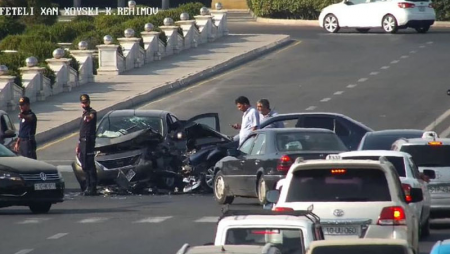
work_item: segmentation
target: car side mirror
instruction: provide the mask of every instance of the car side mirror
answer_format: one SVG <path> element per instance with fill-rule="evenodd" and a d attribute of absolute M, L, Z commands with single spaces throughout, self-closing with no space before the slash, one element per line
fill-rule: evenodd
<path fill-rule="evenodd" d="M 277 190 L 271 190 L 266 193 L 266 199 L 268 203 L 277 203 L 280 195 L 280 192 Z"/>
<path fill-rule="evenodd" d="M 414 203 L 421 202 L 423 199 L 423 193 L 421 188 L 411 188 L 410 191 L 411 200 L 410 203 Z"/>
<path fill-rule="evenodd" d="M 434 179 L 436 178 L 436 174 L 434 170 L 425 169 L 424 171 L 423 169 L 423 174 L 429 178 L 430 179 Z"/>
<path fill-rule="evenodd" d="M 3 135 L 3 138 L 12 138 L 16 137 L 16 135 L 15 131 L 11 130 L 6 130 Z"/>
<path fill-rule="evenodd" d="M 227 152 L 228 156 L 236 157 L 240 155 L 240 151 L 236 149 L 227 149 Z"/>

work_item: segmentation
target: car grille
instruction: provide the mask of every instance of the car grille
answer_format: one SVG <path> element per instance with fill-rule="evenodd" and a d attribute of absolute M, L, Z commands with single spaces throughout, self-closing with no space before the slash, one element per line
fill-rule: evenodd
<path fill-rule="evenodd" d="M 140 155 L 136 155 L 134 156 L 126 157 L 110 160 L 96 161 L 105 167 L 109 169 L 120 168 L 122 167 L 135 165 L 138 161 L 140 157 Z"/>
<path fill-rule="evenodd" d="M 49 181 L 60 180 L 59 174 L 57 173 L 44 173 L 46 174 L 39 173 L 41 174 L 20 174 L 20 175 L 24 180 L 29 181 Z"/>

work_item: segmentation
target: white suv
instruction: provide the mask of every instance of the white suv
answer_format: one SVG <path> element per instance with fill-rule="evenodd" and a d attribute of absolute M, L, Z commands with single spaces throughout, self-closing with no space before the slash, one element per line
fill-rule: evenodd
<path fill-rule="evenodd" d="M 338 154 L 341 159 L 378 160 L 383 157 L 393 164 L 400 178 L 401 183 L 407 199 L 410 199 L 409 193 L 411 188 L 421 188 L 423 193 L 423 201 L 409 204 L 415 211 L 418 218 L 420 218 L 420 236 L 425 237 L 429 235 L 430 231 L 429 225 L 431 197 L 428 191 L 427 180 L 414 164 L 412 157 L 408 154 L 403 152 L 384 150 L 367 150 L 363 151 L 356 151 L 346 152 Z"/>
<path fill-rule="evenodd" d="M 418 251 L 419 247 L 418 219 L 414 211 L 408 204 L 423 201 L 423 194 L 421 188 L 410 188 L 410 200 L 407 200 L 394 166 L 384 158 L 379 161 L 359 160 L 318 160 L 302 161 L 299 157 L 287 173 L 281 193 L 277 189 L 267 192 L 267 202 L 276 203 L 272 209 L 276 211 L 297 210 L 305 210 L 309 205 L 314 205 L 314 213 L 320 217 L 325 239 L 387 238 L 394 239 L 404 239 Z"/>

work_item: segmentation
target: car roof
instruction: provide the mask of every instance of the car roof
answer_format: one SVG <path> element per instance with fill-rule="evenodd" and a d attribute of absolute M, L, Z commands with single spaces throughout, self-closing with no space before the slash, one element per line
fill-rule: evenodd
<path fill-rule="evenodd" d="M 274 132 L 279 133 L 290 132 L 294 132 L 303 133 L 301 132 L 308 133 L 314 132 L 321 133 L 333 133 L 334 135 L 334 132 L 328 129 L 320 128 L 266 128 L 264 129 L 259 129 L 255 131 L 256 133 L 265 132 Z"/>
<path fill-rule="evenodd" d="M 7 112 L 3 110 L 0 109 L 0 115 L 8 114 L 7 113 Z"/>
<path fill-rule="evenodd" d="M 328 240 L 314 241 L 310 243 L 309 247 L 310 249 L 316 247 L 322 246 L 349 245 L 402 245 L 406 247 L 410 246 L 407 241 L 402 239 L 374 238 L 360 238 L 354 239 L 348 238 L 350 239 L 345 239 L 345 241 L 339 240 Z"/>
<path fill-rule="evenodd" d="M 160 117 L 170 112 L 163 110 L 143 110 L 129 109 L 126 109 L 122 110 L 113 110 L 107 113 L 109 114 L 106 115 L 115 117 L 126 116 L 130 116 L 134 115 L 139 116 Z"/>
<path fill-rule="evenodd" d="M 186 244 L 176 253 L 179 254 L 185 253 L 188 254 L 225 254 L 223 253 L 230 254 L 253 254 L 260 253 L 262 254 L 267 253 L 268 249 L 273 247 L 269 243 L 263 246 L 257 245 L 218 245 L 196 246 L 192 246 L 192 247 Z"/>
<path fill-rule="evenodd" d="M 443 145 L 450 145 L 450 138 L 438 138 L 434 139 L 428 138 L 411 138 L 409 139 L 400 139 L 396 141 L 396 143 L 400 141 L 400 142 L 403 141 L 401 145 L 428 145 L 429 142 L 442 142 Z"/>
<path fill-rule="evenodd" d="M 407 153 L 399 151 L 385 150 L 360 150 L 358 151 L 352 151 L 339 153 L 339 156 L 345 157 L 356 156 L 381 156 L 400 157 L 407 157 L 411 156 Z"/>
<path fill-rule="evenodd" d="M 412 134 L 412 135 L 416 134 L 421 136 L 424 132 L 423 130 L 415 129 L 387 129 L 385 130 L 381 130 L 369 132 L 366 133 L 367 136 L 394 136 L 408 134 Z"/>
<path fill-rule="evenodd" d="M 255 225 L 260 225 L 264 226 L 269 224 L 276 224 L 288 226 L 295 222 L 299 222 L 303 226 L 308 226 L 314 223 L 320 223 L 320 218 L 311 211 L 313 210 L 306 210 L 288 211 L 278 212 L 270 210 L 224 210 L 222 215 L 219 219 L 219 223 L 225 222 L 228 225 L 246 225 L 250 224 Z"/>
<path fill-rule="evenodd" d="M 391 171 L 385 168 L 383 165 L 387 165 L 391 164 L 387 161 L 383 162 L 380 160 L 365 160 L 361 159 L 361 160 L 356 159 L 346 160 L 339 160 L 341 159 L 336 160 L 332 159 L 328 160 L 308 160 L 302 161 L 298 157 L 295 162 L 291 167 L 289 171 L 291 173 L 302 170 L 316 170 L 314 169 L 320 170 L 326 168 L 357 168 L 363 170 L 380 169 L 386 173 L 386 172 L 390 173 Z M 300 160 L 302 162 L 297 162 Z"/>

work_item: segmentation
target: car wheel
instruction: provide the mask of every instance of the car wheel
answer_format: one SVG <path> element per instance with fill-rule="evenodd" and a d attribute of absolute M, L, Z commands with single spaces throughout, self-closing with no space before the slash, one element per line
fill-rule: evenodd
<path fill-rule="evenodd" d="M 266 204 L 267 199 L 266 201 L 267 186 L 264 179 L 263 175 L 261 175 L 258 181 L 257 191 L 259 203 L 262 205 Z"/>
<path fill-rule="evenodd" d="M 339 25 L 338 20 L 335 15 L 331 14 L 329 14 L 325 16 L 324 21 L 324 26 L 325 30 L 326 30 L 331 33 L 337 33 L 340 29 Z"/>
<path fill-rule="evenodd" d="M 202 178 L 202 185 L 204 190 L 211 193 L 212 191 L 213 193 L 214 183 L 214 167 L 209 167 L 211 168 L 208 168 Z"/>
<path fill-rule="evenodd" d="M 356 28 L 357 31 L 361 33 L 366 33 L 371 29 L 369 28 Z"/>
<path fill-rule="evenodd" d="M 39 203 L 31 205 L 30 204 L 29 209 L 33 212 L 31 213 L 37 214 L 41 214 L 48 213 L 52 205 L 51 203 Z"/>
<path fill-rule="evenodd" d="M 214 196 L 216 200 L 219 204 L 230 204 L 234 201 L 234 196 L 227 196 L 227 187 L 223 176 L 220 170 L 216 173 L 216 174 L 214 182 Z"/>
<path fill-rule="evenodd" d="M 393 15 L 389 14 L 385 16 L 384 16 L 382 20 L 382 26 L 385 32 L 391 33 L 393 34 L 397 32 L 398 30 L 398 26 L 396 18 Z"/>
<path fill-rule="evenodd" d="M 419 33 L 425 33 L 429 31 L 430 27 L 429 25 L 424 25 L 426 26 L 415 27 L 415 30 Z"/>
<path fill-rule="evenodd" d="M 421 226 L 420 231 L 420 237 L 423 238 L 424 238 L 430 235 L 430 228 L 429 217 L 424 224 L 424 225 Z"/>

